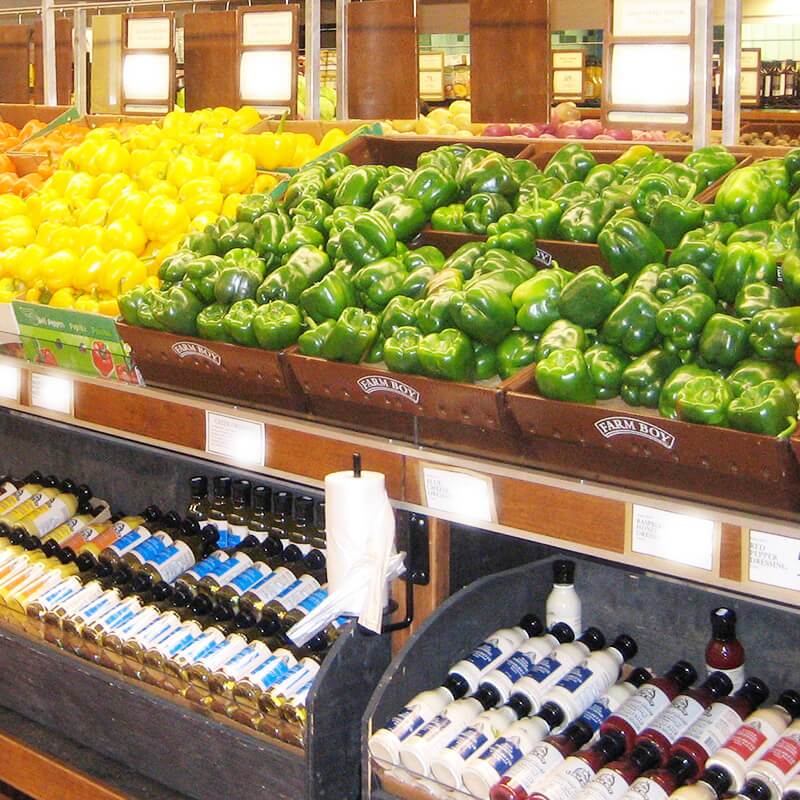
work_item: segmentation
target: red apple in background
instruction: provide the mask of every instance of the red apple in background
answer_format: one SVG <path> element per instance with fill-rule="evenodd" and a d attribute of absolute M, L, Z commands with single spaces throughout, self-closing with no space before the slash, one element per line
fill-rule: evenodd
<path fill-rule="evenodd" d="M 531 138 L 538 138 L 544 130 L 546 126 L 534 124 L 519 125 L 514 131 L 514 135 L 519 135 Z"/>
<path fill-rule="evenodd" d="M 580 138 L 592 139 L 599 135 L 604 131 L 600 120 L 590 119 L 588 120 L 582 121 L 578 130 Z"/>
<path fill-rule="evenodd" d="M 557 127 L 556 134 L 559 138 L 581 138 L 580 131 L 582 124 L 579 120 L 572 120 L 570 121 L 564 122 Z"/>
<path fill-rule="evenodd" d="M 632 131 L 628 129 L 606 129 L 604 133 L 610 136 L 616 140 L 623 141 L 629 141 L 633 139 Z"/>
<path fill-rule="evenodd" d="M 493 137 L 503 137 L 512 135 L 512 131 L 511 126 L 507 124 L 496 123 L 494 124 L 487 125 L 483 132 L 482 136 Z"/>

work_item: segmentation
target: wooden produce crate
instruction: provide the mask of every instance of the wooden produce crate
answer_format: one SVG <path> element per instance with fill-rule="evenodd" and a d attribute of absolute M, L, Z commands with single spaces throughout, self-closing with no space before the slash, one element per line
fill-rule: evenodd
<path fill-rule="evenodd" d="M 49 123 L 68 110 L 69 106 L 52 106 L 33 104 L 18 104 L 0 103 L 0 119 L 13 125 L 18 128 L 22 128 L 27 122 L 36 119 Z"/>
<path fill-rule="evenodd" d="M 583 604 L 583 625 L 600 627 L 609 641 L 623 631 L 635 639 L 639 649 L 631 664 L 645 666 L 655 674 L 662 674 L 678 659 L 688 659 L 701 675 L 709 632 L 708 615 L 713 608 L 723 605 L 737 611 L 737 634 L 747 647 L 747 675 L 758 675 L 771 688 L 771 698 L 796 684 L 800 617 L 799 609 L 757 600 L 749 600 L 699 585 L 569 554 L 577 562 L 576 582 Z M 423 622 L 380 679 L 363 717 L 364 784 L 361 795 L 367 800 L 403 797 L 407 800 L 427 800 L 432 796 L 402 780 L 407 774 L 384 780 L 388 770 L 370 759 L 367 746 L 370 734 L 382 727 L 418 693 L 441 685 L 450 667 L 498 628 L 515 625 L 525 613 L 535 613 L 543 619 L 546 599 L 551 588 L 554 557 L 481 578 L 454 594 Z"/>
<path fill-rule="evenodd" d="M 497 381 L 474 384 L 449 382 L 416 375 L 391 372 L 381 364 L 346 364 L 303 355 L 291 348 L 286 352 L 289 366 L 307 397 L 310 411 L 314 417 L 356 429 L 414 442 L 442 446 L 461 451 L 486 453 L 487 443 L 491 443 L 493 455 L 519 453 L 516 427 L 506 409 L 502 394 L 507 383 Z"/>
<path fill-rule="evenodd" d="M 130 346 L 133 358 L 147 384 L 208 397 L 239 402 L 259 408 L 296 413 L 305 411 L 305 401 L 299 386 L 287 367 L 282 353 L 220 342 L 214 342 L 196 337 L 184 337 L 169 333 L 128 325 L 120 321 L 116 323 L 121 337 Z"/>
<path fill-rule="evenodd" d="M 526 441 L 526 457 L 541 467 L 573 475 L 712 503 L 723 501 L 727 505 L 747 510 L 768 507 L 794 512 L 800 509 L 800 467 L 793 453 L 799 451 L 800 439 L 790 441 L 714 426 L 707 426 L 662 418 L 655 409 L 628 406 L 620 398 L 591 405 L 550 400 L 537 393 L 534 368 L 506 394 L 506 402 Z"/>
<path fill-rule="evenodd" d="M 388 637 L 364 635 L 353 624 L 338 638 L 320 668 L 307 700 L 308 719 L 303 734 L 305 747 L 294 746 L 248 728 L 176 694 L 79 657 L 43 639 L 28 620 L 5 609 L 0 627 L 0 666 L 5 677 L 0 686 L 0 704 L 50 729 L 196 800 L 217 800 L 222 797 L 337 800 L 358 795 L 360 754 L 359 722 L 372 688 L 390 660 Z"/>

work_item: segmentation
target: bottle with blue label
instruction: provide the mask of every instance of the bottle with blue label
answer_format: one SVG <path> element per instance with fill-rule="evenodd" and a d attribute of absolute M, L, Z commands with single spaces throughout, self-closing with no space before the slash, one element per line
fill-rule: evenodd
<path fill-rule="evenodd" d="M 287 674 L 276 681 L 259 696 L 259 709 L 267 714 L 275 715 L 279 714 L 281 709 L 288 704 L 294 692 L 316 676 L 319 669 L 319 663 L 307 657 L 301 659 L 291 668 Z"/>
<path fill-rule="evenodd" d="M 298 603 L 296 607 L 288 612 L 281 621 L 283 630 L 287 631 L 292 627 L 317 608 L 328 596 L 328 592 L 326 587 L 321 587 Z"/>
<path fill-rule="evenodd" d="M 213 481 L 213 500 L 208 512 L 208 523 L 215 527 L 219 535 L 218 542 L 220 548 L 228 548 L 228 516 L 232 510 L 231 498 L 232 482 L 231 478 L 227 476 L 214 476 Z"/>
<path fill-rule="evenodd" d="M 225 604 L 235 613 L 239 605 L 239 598 L 247 592 L 255 590 L 269 579 L 274 570 L 264 561 L 253 560 L 251 566 L 239 573 L 218 589 L 215 595 L 215 601 L 219 604 Z"/>
<path fill-rule="evenodd" d="M 252 486 L 249 480 L 240 479 L 233 481 L 231 493 L 231 509 L 227 518 L 227 541 L 225 546 L 229 548 L 237 547 L 247 538 L 249 531 L 249 521 L 251 513 L 251 496 Z"/>
<path fill-rule="evenodd" d="M 586 659 L 590 653 L 599 650 L 605 646 L 605 638 L 601 631 L 591 626 L 575 641 L 563 644 L 535 665 L 529 674 L 519 679 L 514 686 L 514 692 L 509 700 L 510 704 L 518 704 L 521 709 L 525 709 L 523 715 L 536 712 L 541 706 L 547 693 L 571 670 Z"/>

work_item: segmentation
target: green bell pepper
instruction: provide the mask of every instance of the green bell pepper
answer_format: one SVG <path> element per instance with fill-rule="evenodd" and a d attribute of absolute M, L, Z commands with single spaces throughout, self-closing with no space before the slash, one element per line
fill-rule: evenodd
<path fill-rule="evenodd" d="M 509 198 L 516 196 L 520 186 L 508 158 L 498 153 L 490 153 L 472 168 L 466 171 L 459 181 L 463 194 L 468 197 L 477 194 L 485 193 L 492 194 L 499 194 Z"/>
<path fill-rule="evenodd" d="M 739 243 L 728 244 L 726 257 L 717 270 L 714 279 L 714 283 L 720 298 L 730 303 L 735 302 L 736 296 L 743 287 L 751 283 L 764 282 L 773 285 L 777 285 L 777 269 L 774 257 L 767 251 L 752 243 Z"/>
<path fill-rule="evenodd" d="M 611 268 L 614 275 L 628 274 L 632 280 L 641 269 L 651 263 L 663 263 L 666 248 L 659 238 L 640 221 L 622 217 L 617 217 L 608 222 L 599 235 L 598 242 L 601 252 Z"/>
<path fill-rule="evenodd" d="M 475 372 L 474 377 L 476 381 L 486 381 L 491 379 L 497 375 L 498 369 L 496 349 L 492 346 L 477 342 L 473 342 Z"/>
<path fill-rule="evenodd" d="M 515 178 L 520 185 L 526 180 L 536 175 L 540 174 L 540 170 L 533 162 L 526 159 L 514 158 L 509 161 L 511 170 Z"/>
<path fill-rule="evenodd" d="M 417 327 L 417 319 L 418 302 L 408 297 L 402 296 L 397 296 L 388 303 L 382 315 L 380 325 L 380 335 L 385 339 L 390 338 L 399 327 Z"/>
<path fill-rule="evenodd" d="M 796 430 L 798 407 L 795 395 L 782 380 L 767 380 L 746 390 L 731 402 L 728 410 L 729 422 L 733 428 L 766 436 L 774 436 L 780 438 L 787 438 Z"/>
<path fill-rule="evenodd" d="M 228 342 L 232 341 L 227 332 L 224 325 L 224 319 L 230 307 L 214 303 L 201 310 L 196 319 L 196 326 L 198 335 L 202 338 L 214 341 Z"/>
<path fill-rule="evenodd" d="M 623 372 L 630 362 L 630 357 L 619 348 L 612 345 L 597 343 L 588 348 L 584 354 L 594 387 L 598 399 L 605 400 L 610 399 L 619 395 Z"/>
<path fill-rule="evenodd" d="M 652 408 L 657 408 L 662 387 L 665 381 L 679 365 L 678 358 L 668 350 L 660 349 L 653 349 L 631 362 L 623 373 L 620 391 L 621 397 L 628 405 Z"/>
<path fill-rule="evenodd" d="M 264 260 L 267 269 L 273 269 L 279 265 L 281 260 L 280 244 L 289 227 L 286 223 L 285 218 L 279 214 L 270 212 L 259 217 L 254 224 L 255 234 L 255 240 L 252 246 L 258 256 Z"/>
<path fill-rule="evenodd" d="M 211 255 L 217 255 L 217 241 L 210 235 L 204 231 L 202 232 L 194 232 L 187 235 L 180 244 L 181 250 L 187 250 L 195 254 L 195 256 L 200 257 Z"/>
<path fill-rule="evenodd" d="M 391 222 L 382 214 L 371 211 L 362 214 L 353 221 L 351 226 L 343 230 L 340 235 L 340 246 L 342 255 L 357 267 L 363 267 L 373 262 L 394 254 L 396 248 L 397 240 Z"/>
<path fill-rule="evenodd" d="M 790 178 L 783 158 L 772 158 L 763 160 L 756 162 L 756 166 L 767 174 L 777 192 L 777 200 L 776 205 L 785 205 L 788 201 L 790 194 Z"/>
<path fill-rule="evenodd" d="M 270 195 L 264 194 L 252 194 L 244 197 L 237 207 L 236 214 L 236 221 L 241 222 L 254 223 L 257 218 L 266 213 L 275 211 L 277 207 L 275 201 Z"/>
<path fill-rule="evenodd" d="M 319 281 L 331 270 L 331 263 L 327 254 L 319 248 L 304 246 L 294 252 L 286 263 L 267 276 L 257 289 L 256 299 L 260 305 L 272 300 L 284 300 L 290 303 L 297 304 L 303 291 Z"/>
<path fill-rule="evenodd" d="M 556 178 L 546 176 L 541 173 L 529 178 L 522 183 L 520 187 L 517 199 L 520 206 L 541 200 L 549 199 L 563 187 L 564 183 Z"/>
<path fill-rule="evenodd" d="M 118 301 L 121 315 L 126 323 L 130 325 L 160 329 L 164 329 L 153 319 L 151 304 L 155 290 L 150 287 L 140 285 L 127 292 L 120 295 Z"/>
<path fill-rule="evenodd" d="M 564 146 L 553 155 L 544 169 L 543 174 L 548 177 L 554 177 L 566 184 L 575 181 L 583 181 L 597 164 L 595 157 L 587 151 L 583 145 L 575 143 Z"/>
<path fill-rule="evenodd" d="M 297 342 L 299 352 L 303 355 L 315 357 L 322 357 L 322 351 L 336 324 L 336 320 L 327 320 L 316 327 L 310 328 L 299 336 Z"/>
<path fill-rule="evenodd" d="M 472 381 L 475 371 L 473 346 L 467 336 L 463 332 L 450 328 L 437 333 L 431 333 L 423 337 L 418 346 L 418 354 L 420 366 L 423 374 L 433 378 L 461 382 Z"/>
<path fill-rule="evenodd" d="M 350 278 L 341 271 L 331 270 L 320 281 L 310 286 L 300 294 L 299 303 L 304 313 L 319 325 L 327 319 L 338 319 L 344 309 L 357 304 L 357 295 Z"/>
<path fill-rule="evenodd" d="M 252 299 L 242 299 L 232 305 L 223 320 L 225 330 L 229 337 L 236 343 L 244 346 L 255 347 L 257 343 L 253 329 L 253 316 L 260 306 Z"/>
<path fill-rule="evenodd" d="M 397 241 L 408 241 L 418 234 L 424 226 L 427 220 L 427 214 L 420 202 L 414 199 L 395 194 L 386 197 L 375 204 L 372 210 L 385 216 L 389 220 Z"/>
<path fill-rule="evenodd" d="M 715 374 L 690 378 L 677 392 L 675 402 L 675 409 L 680 420 L 695 423 L 720 426 L 726 426 L 728 419 L 728 408 L 732 399 L 732 394 L 724 377 Z"/>
<path fill-rule="evenodd" d="M 300 224 L 312 226 L 322 233 L 327 235 L 327 229 L 324 223 L 325 219 L 332 214 L 333 209 L 327 202 L 320 198 L 308 197 L 299 202 L 289 213 L 291 219 L 294 225 Z"/>
<path fill-rule="evenodd" d="M 523 331 L 512 331 L 498 344 L 496 350 L 497 367 L 500 378 L 504 380 L 512 376 L 525 367 L 534 362 L 537 342 L 536 338 Z"/>
<path fill-rule="evenodd" d="M 611 218 L 615 211 L 614 207 L 599 197 L 588 201 L 576 203 L 572 205 L 563 212 L 557 230 L 558 238 L 568 241 L 586 243 L 595 243 L 602 229 Z"/>
<path fill-rule="evenodd" d="M 264 349 L 276 351 L 281 350 L 295 343 L 303 329 L 303 322 L 299 309 L 294 305 L 281 300 L 275 300 L 259 307 L 253 315 L 252 328 L 258 346 Z"/>
<path fill-rule="evenodd" d="M 222 265 L 225 267 L 230 266 L 247 268 L 256 273 L 262 280 L 266 273 L 266 268 L 263 261 L 253 249 L 245 248 L 234 248 L 226 253 L 222 259 Z"/>
<path fill-rule="evenodd" d="M 740 362 L 727 377 L 728 383 L 735 398 L 747 389 L 769 380 L 784 380 L 787 375 L 787 367 L 781 364 L 753 358 L 747 358 Z"/>
<path fill-rule="evenodd" d="M 203 301 L 187 288 L 180 286 L 174 286 L 166 290 L 153 293 L 149 305 L 152 310 L 153 319 L 163 329 L 172 333 L 184 335 L 196 335 L 196 318 L 204 306 Z"/>
<path fill-rule="evenodd" d="M 444 269 L 455 269 L 461 272 L 465 280 L 469 279 L 473 276 L 476 264 L 483 256 L 487 248 L 485 243 L 481 242 L 468 242 L 461 246 L 451 255 L 447 259 L 444 264 Z"/>
<path fill-rule="evenodd" d="M 583 269 L 563 287 L 560 297 L 558 307 L 562 316 L 572 322 L 584 328 L 595 328 L 602 323 L 621 301 L 624 288 L 628 280 L 627 274 L 610 280 L 598 265 Z"/>
<path fill-rule="evenodd" d="M 784 164 L 787 170 L 791 184 L 794 189 L 800 188 L 800 149 L 793 149 L 784 156 Z"/>
<path fill-rule="evenodd" d="M 443 268 L 446 259 L 443 253 L 436 247 L 430 245 L 426 245 L 409 251 L 403 255 L 403 261 L 408 271 L 411 272 L 421 267 L 431 267 L 437 272 Z"/>
<path fill-rule="evenodd" d="M 642 291 L 654 295 L 657 288 L 658 279 L 665 267 L 660 264 L 651 264 L 644 268 L 629 285 L 626 293 L 631 294 L 636 291 Z"/>
<path fill-rule="evenodd" d="M 460 157 L 448 146 L 443 146 L 431 151 L 421 153 L 417 160 L 417 168 L 429 166 L 433 166 L 454 179 L 459 169 Z"/>
<path fill-rule="evenodd" d="M 674 179 L 662 174 L 644 176 L 638 183 L 631 199 L 631 204 L 639 219 L 644 223 L 652 224 L 656 210 L 663 199 L 675 195 L 679 195 L 679 188 Z"/>
<path fill-rule="evenodd" d="M 464 204 L 460 203 L 456 203 L 435 209 L 431 217 L 431 230 L 465 233 L 469 232 L 464 223 Z"/>
<path fill-rule="evenodd" d="M 360 304 L 372 312 L 379 313 L 384 309 L 391 299 L 399 295 L 408 274 L 402 261 L 395 257 L 388 257 L 374 262 L 358 271 L 353 278 L 353 285 L 358 294 Z"/>
<path fill-rule="evenodd" d="M 512 303 L 516 309 L 516 324 L 524 331 L 534 334 L 539 334 L 545 331 L 550 325 L 561 317 L 561 313 L 559 309 L 559 300 L 565 281 L 564 276 L 558 270 L 546 269 L 540 271 L 536 275 L 519 285 L 512 294 Z"/>
<path fill-rule="evenodd" d="M 556 400 L 589 404 L 595 404 L 596 394 L 591 373 L 582 351 L 574 348 L 564 348 L 552 352 L 545 358 L 537 363 L 535 376 L 538 390 L 543 397 Z"/>
<path fill-rule="evenodd" d="M 520 228 L 515 230 L 510 230 L 490 236 L 487 240 L 487 247 L 491 249 L 501 249 L 512 253 L 527 261 L 532 261 L 535 259 L 537 252 L 536 240 L 534 234 L 528 228 Z"/>
<path fill-rule="evenodd" d="M 238 301 L 249 298 L 254 299 L 261 283 L 260 277 L 252 270 L 246 267 L 227 266 L 219 271 L 214 286 L 214 297 L 217 303 L 229 306 Z"/>
<path fill-rule="evenodd" d="M 361 166 L 353 169 L 347 173 L 339 183 L 333 195 L 333 203 L 335 207 L 346 205 L 353 205 L 367 208 L 372 205 L 374 192 L 380 182 L 386 175 L 385 168 L 381 169 L 373 166 Z"/>
<path fill-rule="evenodd" d="M 788 307 L 791 303 L 786 293 L 781 288 L 762 282 L 756 282 L 744 286 L 737 294 L 734 307 L 736 316 L 745 319 L 751 318 L 758 312 L 772 308 Z"/>
<path fill-rule="evenodd" d="M 618 346 L 631 356 L 640 356 L 653 347 L 656 343 L 658 335 L 657 324 L 657 316 L 661 306 L 657 299 L 651 294 L 645 291 L 637 290 L 626 295 L 605 321 L 600 332 L 600 341 Z"/>
<path fill-rule="evenodd" d="M 327 237 L 313 226 L 302 224 L 295 224 L 293 228 L 286 232 L 282 238 L 279 245 L 279 250 L 282 260 L 286 260 L 290 255 L 301 247 L 306 246 L 310 246 L 317 247 L 321 249 L 325 249 Z"/>
<path fill-rule="evenodd" d="M 749 343 L 750 325 L 749 321 L 739 319 L 725 314 L 717 313 L 710 318 L 704 328 L 700 338 L 698 351 L 703 363 L 712 368 L 731 368 L 744 359 L 749 353 L 750 347 Z"/>
<path fill-rule="evenodd" d="M 404 191 L 404 197 L 417 201 L 422 208 L 426 216 L 432 214 L 436 209 L 447 205 L 456 200 L 459 191 L 458 186 L 453 176 L 432 165 L 428 165 L 419 168 L 410 176 Z"/>
<path fill-rule="evenodd" d="M 615 184 L 619 181 L 619 175 L 616 168 L 611 164 L 597 164 L 588 172 L 583 182 L 584 185 L 598 193 Z"/>
<path fill-rule="evenodd" d="M 496 236 L 508 232 L 514 232 L 520 230 L 525 230 L 535 234 L 535 229 L 531 220 L 519 212 L 505 213 L 499 220 L 490 224 L 487 228 L 487 236 Z"/>
<path fill-rule="evenodd" d="M 791 252 L 785 257 L 782 264 L 782 278 L 783 288 L 792 303 L 796 304 L 800 303 L 800 253 Z"/>
<path fill-rule="evenodd" d="M 741 227 L 729 237 L 728 243 L 743 242 L 747 242 L 757 245 L 762 248 L 767 248 L 769 244 L 770 239 L 773 234 L 777 224 L 774 220 L 764 220 L 759 222 L 749 224 Z"/>
<path fill-rule="evenodd" d="M 694 266 L 701 271 L 709 280 L 713 280 L 716 271 L 724 260 L 727 250 L 725 244 L 718 240 L 709 240 L 703 235 L 704 231 L 702 229 L 695 231 L 691 231 L 685 235 L 679 244 L 670 255 L 668 265 L 674 267 L 686 264 Z"/>
<path fill-rule="evenodd" d="M 215 293 L 215 283 L 225 262 L 217 256 L 205 256 L 196 259 L 186 265 L 183 285 L 189 289 L 205 303 L 210 303 L 214 301 Z"/>
<path fill-rule="evenodd" d="M 675 267 L 671 267 L 662 271 L 657 280 L 655 295 L 660 302 L 667 302 L 682 293 L 699 292 L 707 295 L 713 300 L 717 300 L 717 292 L 714 285 L 701 270 L 688 264 L 684 264 Z"/>
<path fill-rule="evenodd" d="M 685 364 L 674 370 L 664 382 L 660 394 L 658 406 L 659 412 L 663 417 L 675 420 L 679 418 L 676 404 L 679 391 L 691 380 L 698 377 L 708 377 L 714 375 L 713 371 L 701 367 L 695 364 Z"/>
<path fill-rule="evenodd" d="M 523 218 L 531 228 L 537 239 L 553 239 L 557 232 L 562 213 L 561 206 L 555 201 L 539 198 L 520 204 L 517 208 L 516 215 Z M 502 222 L 501 218 L 498 224 Z"/>
<path fill-rule="evenodd" d="M 684 163 L 673 162 L 662 174 L 673 179 L 677 185 L 679 195 L 683 197 L 694 197 L 708 187 L 708 182 L 705 176 L 695 169 Z"/>
<path fill-rule="evenodd" d="M 770 309 L 759 312 L 752 317 L 751 324 L 749 342 L 756 355 L 763 359 L 771 361 L 791 361 L 794 357 L 794 352 L 800 337 L 800 307 L 794 306 L 788 308 Z"/>
<path fill-rule="evenodd" d="M 355 307 L 351 307 L 344 310 L 333 326 L 329 334 L 322 345 L 321 352 L 322 357 L 331 360 L 343 361 L 347 363 L 358 363 L 365 357 L 377 339 L 379 326 L 378 319 L 374 314 Z"/>
<path fill-rule="evenodd" d="M 409 326 L 400 326 L 384 341 L 383 358 L 388 368 L 395 372 L 417 374 L 421 372 L 421 368 L 419 356 L 419 349 L 423 336 L 417 328 Z"/>
<path fill-rule="evenodd" d="M 235 248 L 253 248 L 256 236 L 256 231 L 254 225 L 248 222 L 237 222 L 229 227 L 219 238 L 217 246 L 219 252 L 223 254 Z"/>
<path fill-rule="evenodd" d="M 475 340 L 488 344 L 497 344 L 509 334 L 514 326 L 515 318 L 515 311 L 510 298 L 510 294 L 488 285 L 476 285 L 459 292 L 455 292 L 450 298 L 449 314 L 456 327 Z"/>
<path fill-rule="evenodd" d="M 463 224 L 469 232 L 481 235 L 486 234 L 488 226 L 492 223 L 496 222 L 505 214 L 512 212 L 512 208 L 509 202 L 502 194 L 482 192 L 471 195 L 464 205 Z"/>
<path fill-rule="evenodd" d="M 424 266 L 408 272 L 400 288 L 400 295 L 410 298 L 416 299 L 422 297 L 425 293 L 430 282 L 439 273 L 434 267 L 428 266 Z"/>
<path fill-rule="evenodd" d="M 388 175 L 379 182 L 373 194 L 373 201 L 377 202 L 386 197 L 392 194 L 403 194 L 405 190 L 408 180 L 412 173 L 411 169 L 399 167 L 390 167 Z"/>
<path fill-rule="evenodd" d="M 663 305 L 658 312 L 656 320 L 659 333 L 676 349 L 685 350 L 694 348 L 698 342 L 706 324 L 716 311 L 716 302 L 707 295 L 700 292 L 691 292 L 684 294 L 680 294 Z"/>
<path fill-rule="evenodd" d="M 769 173 L 756 164 L 733 171 L 729 174 L 717 192 L 714 205 L 721 218 L 733 221 L 742 226 L 770 218 L 779 198 L 779 189 L 773 183 Z"/>
<path fill-rule="evenodd" d="M 597 198 L 597 194 L 580 182 L 572 182 L 565 185 L 552 196 L 551 200 L 558 205 L 562 213 L 572 206 L 576 204 L 588 202 Z"/>
<path fill-rule="evenodd" d="M 158 276 L 162 283 L 173 285 L 178 283 L 184 279 L 186 272 L 186 266 L 198 258 L 195 253 L 189 250 L 180 250 L 164 259 L 159 267 Z"/>
<path fill-rule="evenodd" d="M 552 323 L 543 333 L 536 346 L 535 360 L 538 362 L 544 359 L 555 350 L 564 349 L 575 349 L 583 351 L 591 344 L 584 329 L 566 320 L 560 319 Z"/>
<path fill-rule="evenodd" d="M 661 240 L 667 248 L 674 248 L 678 246 L 685 234 L 697 228 L 702 224 L 703 216 L 703 206 L 694 200 L 677 197 L 665 197 L 656 207 L 652 218 L 651 225 L 652 230 Z"/>
<path fill-rule="evenodd" d="M 800 370 L 795 369 L 789 372 L 783 380 L 787 386 L 794 395 L 800 405 Z"/>
<path fill-rule="evenodd" d="M 287 210 L 292 209 L 307 197 L 318 197 L 322 195 L 328 174 L 324 166 L 317 164 L 312 164 L 299 171 L 289 181 L 281 202 Z"/>
<path fill-rule="evenodd" d="M 698 171 L 706 180 L 709 184 L 719 179 L 736 166 L 736 159 L 723 145 L 713 145 L 700 148 L 686 156 L 684 163 L 688 166 Z"/>

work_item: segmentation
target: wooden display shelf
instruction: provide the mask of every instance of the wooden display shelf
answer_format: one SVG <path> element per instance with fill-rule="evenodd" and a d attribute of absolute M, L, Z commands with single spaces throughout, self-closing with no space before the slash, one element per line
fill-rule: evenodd
<path fill-rule="evenodd" d="M 749 579 L 750 531 L 756 531 L 787 538 L 790 547 L 799 538 L 800 513 L 765 507 L 752 510 L 687 499 L 601 482 L 596 478 L 566 477 L 534 468 L 535 460 L 502 463 L 485 457 L 461 455 L 438 447 L 421 447 L 418 440 L 403 443 L 387 435 L 368 435 L 302 418 L 284 416 L 163 390 L 113 383 L 3 358 L 0 362 L 18 366 L 21 372 L 19 399 L 0 399 L 0 407 L 100 432 L 319 488 L 326 473 L 349 468 L 353 452 L 360 451 L 365 467 L 385 473 L 389 495 L 396 507 L 650 570 L 795 605 L 800 602 L 800 591 L 789 582 L 781 586 Z M 256 425 L 251 433 L 264 436 L 263 458 L 257 463 L 244 463 L 207 440 L 207 422 L 218 414 Z M 31 404 L 31 375 L 57 375 L 71 379 L 74 397 L 72 414 L 57 413 Z M 669 547 L 687 526 L 706 526 L 706 561 L 685 558 L 680 545 Z M 647 545 L 647 529 L 660 511 L 675 515 L 663 523 L 662 550 Z M 463 497 L 457 495 L 466 475 L 473 479 L 476 496 L 484 495 L 484 501 L 465 514 Z"/>

